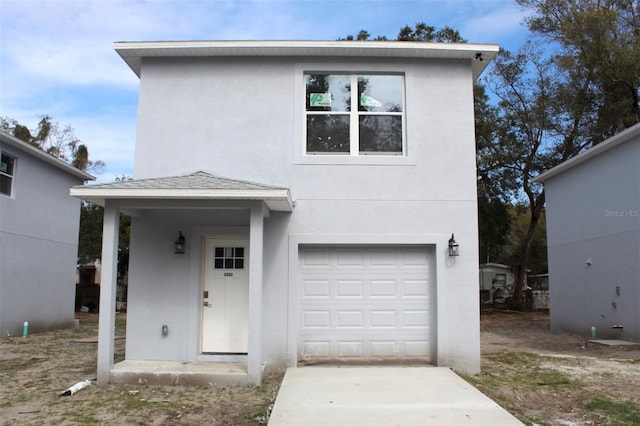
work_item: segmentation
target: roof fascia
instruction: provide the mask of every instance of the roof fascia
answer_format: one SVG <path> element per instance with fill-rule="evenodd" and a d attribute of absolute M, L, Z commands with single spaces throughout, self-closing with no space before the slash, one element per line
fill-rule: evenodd
<path fill-rule="evenodd" d="M 635 138 L 640 136 L 640 124 L 636 124 L 601 143 L 574 157 L 552 168 L 533 179 L 534 182 L 543 183 L 556 176 L 565 172 L 578 165 L 590 160 L 599 155 Z"/>
<path fill-rule="evenodd" d="M 9 134 L 3 131 L 0 131 L 0 140 L 2 143 L 27 153 L 34 157 L 54 166 L 79 178 L 85 180 L 89 180 L 93 181 L 97 178 L 81 170 L 76 168 L 65 162 Z"/>
<path fill-rule="evenodd" d="M 70 195 L 103 206 L 107 200 L 204 200 L 257 200 L 265 202 L 271 210 L 282 210 L 272 206 L 283 203 L 287 206 L 281 211 L 293 211 L 294 203 L 288 189 L 242 190 L 208 189 L 148 189 L 94 188 L 90 186 L 78 186 L 70 188 Z"/>
<path fill-rule="evenodd" d="M 478 77 L 499 51 L 499 46 L 494 44 L 409 42 L 387 41 L 215 41 L 161 41 L 157 42 L 114 42 L 115 50 L 139 78 L 141 72 L 142 58 L 147 57 L 304 57 L 360 57 L 383 58 L 414 58 L 431 59 L 435 58 L 471 60 L 474 79 Z"/>

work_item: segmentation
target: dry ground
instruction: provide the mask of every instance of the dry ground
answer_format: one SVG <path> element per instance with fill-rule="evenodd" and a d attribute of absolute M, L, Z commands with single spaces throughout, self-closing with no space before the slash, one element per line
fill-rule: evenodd
<path fill-rule="evenodd" d="M 252 425 L 265 424 L 268 407 L 275 398 L 282 376 L 267 376 L 262 387 L 195 387 L 175 386 L 167 387 L 123 385 L 90 386 L 69 397 L 59 397 L 59 393 L 79 381 L 95 378 L 97 344 L 76 342 L 81 339 L 97 335 L 97 314 L 81 314 L 80 327 L 22 337 L 3 338 L 0 342 L 0 425 L 179 425 Z M 116 340 L 116 362 L 124 358 L 124 340 Z M 124 316 L 118 315 L 116 335 L 124 335 Z"/>
<path fill-rule="evenodd" d="M 254 425 L 265 423 L 269 406 L 275 398 L 282 376 L 268 376 L 262 387 L 162 387 L 127 385 L 91 386 L 70 397 L 58 397 L 60 392 L 79 381 L 94 378 L 96 369 L 96 343 L 77 343 L 77 340 L 97 335 L 97 315 L 85 313 L 78 328 L 20 337 L 3 338 L 0 342 L 0 425 L 82 424 L 137 425 Z M 640 349 L 604 348 L 586 344 L 587 336 L 549 333 L 547 312 L 517 313 L 484 313 L 481 319 L 482 339 L 482 374 L 464 377 L 527 424 L 553 425 L 640 425 Z M 116 361 L 124 358 L 124 339 L 116 342 Z M 118 334 L 124 334 L 124 317 L 119 315 L 117 322 Z"/>
<path fill-rule="evenodd" d="M 555 425 L 640 425 L 640 347 L 606 347 L 587 343 L 589 330 L 584 336 L 562 333 L 550 333 L 548 312 L 513 313 L 496 311 L 483 313 L 481 320 L 482 374 L 466 378 L 526 424 Z"/>

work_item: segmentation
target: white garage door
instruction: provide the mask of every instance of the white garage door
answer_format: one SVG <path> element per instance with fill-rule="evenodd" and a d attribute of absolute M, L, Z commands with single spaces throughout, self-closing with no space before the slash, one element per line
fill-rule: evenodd
<path fill-rule="evenodd" d="M 299 257 L 300 266 L 298 360 L 302 363 L 312 363 L 324 361 L 361 362 L 423 360 L 431 363 L 434 351 L 433 327 L 435 319 L 433 250 L 426 246 L 307 246 L 300 248 Z"/>

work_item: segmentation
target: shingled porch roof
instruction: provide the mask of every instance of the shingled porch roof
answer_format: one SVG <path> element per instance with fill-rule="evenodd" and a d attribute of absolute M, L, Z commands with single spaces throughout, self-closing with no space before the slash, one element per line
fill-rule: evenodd
<path fill-rule="evenodd" d="M 137 199 L 150 200 L 259 200 L 264 202 L 270 210 L 291 212 L 294 206 L 289 189 L 281 187 L 240 180 L 225 178 L 200 171 L 190 175 L 121 181 L 103 184 L 75 186 L 70 189 L 70 195 L 102 206 L 110 199 L 129 200 Z"/>

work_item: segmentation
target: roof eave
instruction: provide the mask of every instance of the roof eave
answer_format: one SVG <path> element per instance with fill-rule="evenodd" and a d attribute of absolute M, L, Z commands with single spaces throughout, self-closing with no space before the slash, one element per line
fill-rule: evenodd
<path fill-rule="evenodd" d="M 534 178 L 533 181 L 539 183 L 544 183 L 550 179 L 574 167 L 587 161 L 636 137 L 640 137 L 640 124 L 637 124 L 621 132 L 580 154 L 568 160 L 563 162 Z"/>
<path fill-rule="evenodd" d="M 70 188 L 70 195 L 104 207 L 107 200 L 229 200 L 233 201 L 244 200 L 254 200 L 263 201 L 271 211 L 284 211 L 289 212 L 293 211 L 294 203 L 288 189 L 242 190 L 216 189 L 127 189 L 93 188 L 89 186 L 78 186 Z"/>
<path fill-rule="evenodd" d="M 143 57 L 309 57 L 362 57 L 383 58 L 462 59 L 471 60 L 474 79 L 478 77 L 499 51 L 499 46 L 494 44 L 406 42 L 390 41 L 226 41 L 161 41 L 159 42 L 116 42 L 113 47 L 131 69 L 139 76 Z"/>
<path fill-rule="evenodd" d="M 29 154 L 45 162 L 86 181 L 88 180 L 92 181 L 96 179 L 94 176 L 87 173 L 45 152 L 40 149 L 29 144 L 5 132 L 0 131 L 0 138 L 2 142 L 6 144 Z"/>

